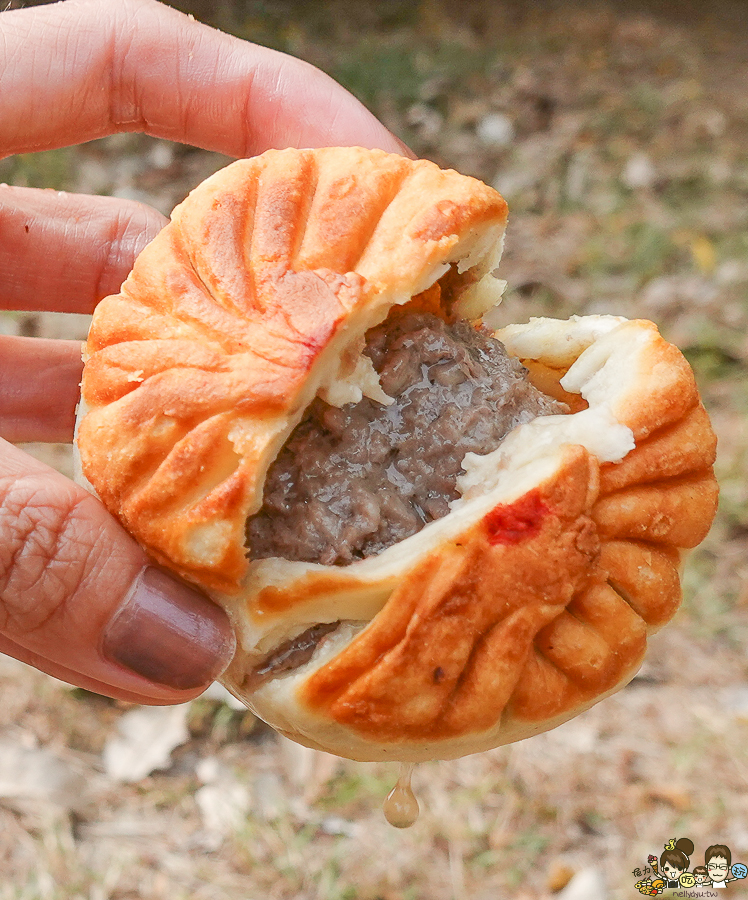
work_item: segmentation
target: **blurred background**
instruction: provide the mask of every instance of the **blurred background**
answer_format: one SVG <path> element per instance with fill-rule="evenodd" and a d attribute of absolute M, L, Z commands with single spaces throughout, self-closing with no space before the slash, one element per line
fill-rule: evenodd
<path fill-rule="evenodd" d="M 183 707 L 146 710 L 72 689 L 10 660 L 0 659 L 0 900 L 313 900 L 608 900 L 637 896 L 635 873 L 672 838 L 690 837 L 700 853 L 712 843 L 727 843 L 734 861 L 748 862 L 748 521 L 746 463 L 748 442 L 748 15 L 744 2 L 491 2 L 487 0 L 379 0 L 375 2 L 280 0 L 186 0 L 171 4 L 223 30 L 309 60 L 342 82 L 418 153 L 495 185 L 510 203 L 510 224 L 501 275 L 510 283 L 504 302 L 506 320 L 603 312 L 651 318 L 689 356 L 719 436 L 720 513 L 711 535 L 687 561 L 684 605 L 672 624 L 653 639 L 643 670 L 625 690 L 551 733 L 471 758 L 418 766 L 412 781 L 423 811 L 415 827 L 399 832 L 384 823 L 380 805 L 398 776 L 393 766 L 348 763 L 289 744 L 217 692 Z M 167 213 L 189 190 L 228 159 L 196 149 L 128 133 L 78 147 L 0 160 L 0 181 L 139 199 Z M 84 338 L 86 317 L 0 313 L 0 333 Z M 28 448 L 68 474 L 69 447 Z M 728 895 L 745 895 L 741 882 L 728 886 Z"/>

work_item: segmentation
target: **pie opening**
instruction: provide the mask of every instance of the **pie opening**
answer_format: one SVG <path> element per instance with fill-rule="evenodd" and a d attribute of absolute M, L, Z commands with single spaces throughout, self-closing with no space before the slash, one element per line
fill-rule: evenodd
<path fill-rule="evenodd" d="M 251 559 L 274 558 L 341 566 L 378 554 L 450 512 L 450 504 L 460 497 L 457 485 L 466 453 L 484 455 L 496 449 L 510 430 L 537 417 L 569 413 L 569 407 L 534 388 L 525 369 L 488 330 L 461 319 L 443 318 L 423 294 L 404 307 L 395 307 L 384 323 L 368 331 L 363 354 L 371 361 L 387 399 L 382 402 L 366 397 L 338 408 L 316 397 L 267 473 L 261 510 L 247 521 L 246 538 Z"/>

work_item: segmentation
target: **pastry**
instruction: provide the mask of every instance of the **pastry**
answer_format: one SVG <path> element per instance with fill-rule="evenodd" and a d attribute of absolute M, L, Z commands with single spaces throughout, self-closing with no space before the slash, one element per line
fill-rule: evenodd
<path fill-rule="evenodd" d="M 238 650 L 222 681 L 275 729 L 304 744 L 359 760 L 450 758 L 517 740 L 561 723 L 628 682 L 642 661 L 648 636 L 670 620 L 679 606 L 681 557 L 705 537 L 716 510 L 715 439 L 686 360 L 649 322 L 610 316 L 537 319 L 492 333 L 480 320 L 499 301 L 503 285 L 496 277 L 508 210 L 500 194 L 478 181 L 429 163 L 357 148 L 273 151 L 233 163 L 197 187 L 174 211 L 171 222 L 141 254 L 120 292 L 98 304 L 86 346 L 77 442 L 83 476 L 110 510 L 160 564 L 199 586 L 226 609 L 237 632 Z"/>

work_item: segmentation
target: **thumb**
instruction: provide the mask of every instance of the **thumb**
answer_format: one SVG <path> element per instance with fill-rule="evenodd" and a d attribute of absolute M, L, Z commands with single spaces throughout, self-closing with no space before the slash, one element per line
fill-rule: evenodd
<path fill-rule="evenodd" d="M 149 564 L 147 556 L 92 495 L 7 442 L 0 440 L 0 650 L 68 682 L 110 696 L 150 704 L 183 702 L 199 694 L 228 665 L 236 644 L 225 612 L 194 589 Z"/>

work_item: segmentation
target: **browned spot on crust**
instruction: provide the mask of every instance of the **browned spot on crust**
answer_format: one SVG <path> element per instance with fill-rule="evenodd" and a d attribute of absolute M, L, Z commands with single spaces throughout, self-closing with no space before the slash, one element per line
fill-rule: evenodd
<path fill-rule="evenodd" d="M 684 476 L 709 469 L 714 463 L 716 456 L 716 437 L 711 427 L 708 416 L 703 406 L 699 403 L 691 409 L 679 420 L 653 432 L 648 439 L 638 442 L 636 447 L 619 463 L 609 463 L 601 466 L 601 493 L 605 494 L 637 484 Z"/>
<path fill-rule="evenodd" d="M 420 217 L 416 227 L 412 232 L 413 237 L 418 240 L 438 242 L 450 236 L 463 233 L 469 217 L 475 215 L 476 209 L 468 209 L 465 205 L 449 199 L 439 201 L 431 207 L 427 215 Z"/>
<path fill-rule="evenodd" d="M 344 576 L 336 577 L 317 571 L 311 571 L 305 577 L 294 582 L 293 589 L 268 586 L 261 589 L 253 598 L 253 609 L 260 614 L 278 614 L 309 602 L 316 598 L 355 593 L 364 593 L 387 594 L 395 585 L 395 578 L 388 581 L 378 579 L 373 587 L 369 588 L 357 578 Z"/>

